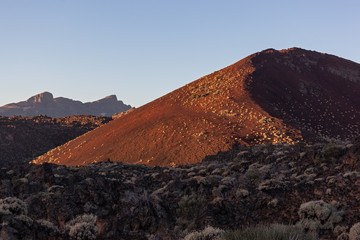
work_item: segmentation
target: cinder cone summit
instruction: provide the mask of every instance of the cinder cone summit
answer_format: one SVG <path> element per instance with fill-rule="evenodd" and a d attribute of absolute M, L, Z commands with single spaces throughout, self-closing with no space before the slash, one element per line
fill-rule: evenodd
<path fill-rule="evenodd" d="M 249 56 L 232 65 L 201 78 L 139 108 L 49 152 L 33 161 L 34 164 L 48 162 L 69 165 L 84 165 L 100 161 L 119 161 L 127 163 L 141 163 L 153 166 L 160 165 L 175 165 L 199 162 L 206 156 L 229 150 L 236 144 L 251 145 L 266 143 L 293 143 L 304 139 L 310 141 L 321 138 L 350 138 L 359 134 L 360 118 L 360 64 L 331 55 L 295 48 L 280 51 L 269 49 Z"/>

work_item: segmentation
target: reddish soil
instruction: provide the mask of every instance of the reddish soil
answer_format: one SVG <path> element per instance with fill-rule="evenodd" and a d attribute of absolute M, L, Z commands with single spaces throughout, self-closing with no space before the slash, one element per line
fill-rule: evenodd
<path fill-rule="evenodd" d="M 160 165 L 178 165 L 199 162 L 206 156 L 229 150 L 235 145 L 254 145 L 264 143 L 293 143 L 303 139 L 309 141 L 332 137 L 341 138 L 351 138 L 359 134 L 360 118 L 360 65 L 356 63 L 330 55 L 294 48 L 280 51 L 270 49 L 252 55 L 230 66 L 199 79 L 127 114 L 103 126 L 57 148 L 36 159 L 34 163 L 49 162 L 68 165 L 84 165 L 100 161 L 121 161 L 127 163 L 142 163 L 153 166 Z"/>

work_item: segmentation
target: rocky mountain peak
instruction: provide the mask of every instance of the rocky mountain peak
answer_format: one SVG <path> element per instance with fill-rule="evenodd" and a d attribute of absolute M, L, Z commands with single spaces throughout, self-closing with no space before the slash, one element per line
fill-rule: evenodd
<path fill-rule="evenodd" d="M 10 104 L 0 107 L 0 116 L 29 116 L 46 115 L 52 117 L 62 117 L 76 115 L 110 116 L 114 115 L 116 113 L 120 113 L 126 111 L 132 107 L 129 105 L 125 105 L 122 101 L 118 101 L 116 95 L 111 95 L 97 101 L 84 103 L 74 100 L 62 97 L 54 98 L 52 93 L 48 92 L 44 92 L 31 97 L 25 101 Z"/>
<path fill-rule="evenodd" d="M 98 102 L 117 102 L 118 100 L 116 95 L 110 95 L 97 101 Z"/>
<path fill-rule="evenodd" d="M 52 93 L 48 92 L 45 92 L 38 94 L 34 96 L 33 96 L 26 101 L 26 102 L 31 103 L 50 103 L 54 101 L 54 98 Z"/>

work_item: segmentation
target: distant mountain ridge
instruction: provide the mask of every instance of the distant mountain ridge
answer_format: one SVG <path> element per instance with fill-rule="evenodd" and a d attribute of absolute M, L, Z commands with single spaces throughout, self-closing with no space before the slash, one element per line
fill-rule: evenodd
<path fill-rule="evenodd" d="M 50 117 L 62 117 L 76 115 L 112 116 L 117 113 L 120 113 L 126 111 L 132 107 L 125 104 L 121 101 L 117 99 L 116 95 L 111 95 L 97 101 L 82 103 L 83 102 L 62 97 L 54 98 L 52 93 L 48 92 L 44 92 L 31 97 L 27 100 L 16 103 L 11 103 L 0 107 L 0 116 L 22 116 L 26 117 L 29 116 L 46 115 Z"/>

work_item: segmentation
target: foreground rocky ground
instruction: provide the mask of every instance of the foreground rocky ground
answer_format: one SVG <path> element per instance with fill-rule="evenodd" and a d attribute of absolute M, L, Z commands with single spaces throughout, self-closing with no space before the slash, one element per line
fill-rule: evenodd
<path fill-rule="evenodd" d="M 293 145 L 261 145 L 250 147 L 240 147 L 231 151 L 207 158 L 201 163 L 186 166 L 164 167 L 150 167 L 143 165 L 130 165 L 119 163 L 105 162 L 79 167 L 68 167 L 50 164 L 37 165 L 23 164 L 2 164 L 0 171 L 0 203 L 1 239 L 171 239 L 180 239 L 190 232 L 211 226 L 227 230 L 269 223 L 298 224 L 306 230 L 314 232 L 319 239 L 347 239 L 349 227 L 360 221 L 360 138 L 352 142 L 308 145 L 301 143 Z"/>
<path fill-rule="evenodd" d="M 82 115 L 78 116 L 74 116 L 57 118 L 53 118 L 45 116 L 23 117 L 18 116 L 12 117 L 0 117 L 0 161 L 5 162 L 23 162 L 31 160 L 36 157 L 83 134 L 100 126 L 113 119 L 109 117 L 98 117 L 86 115 Z"/>

